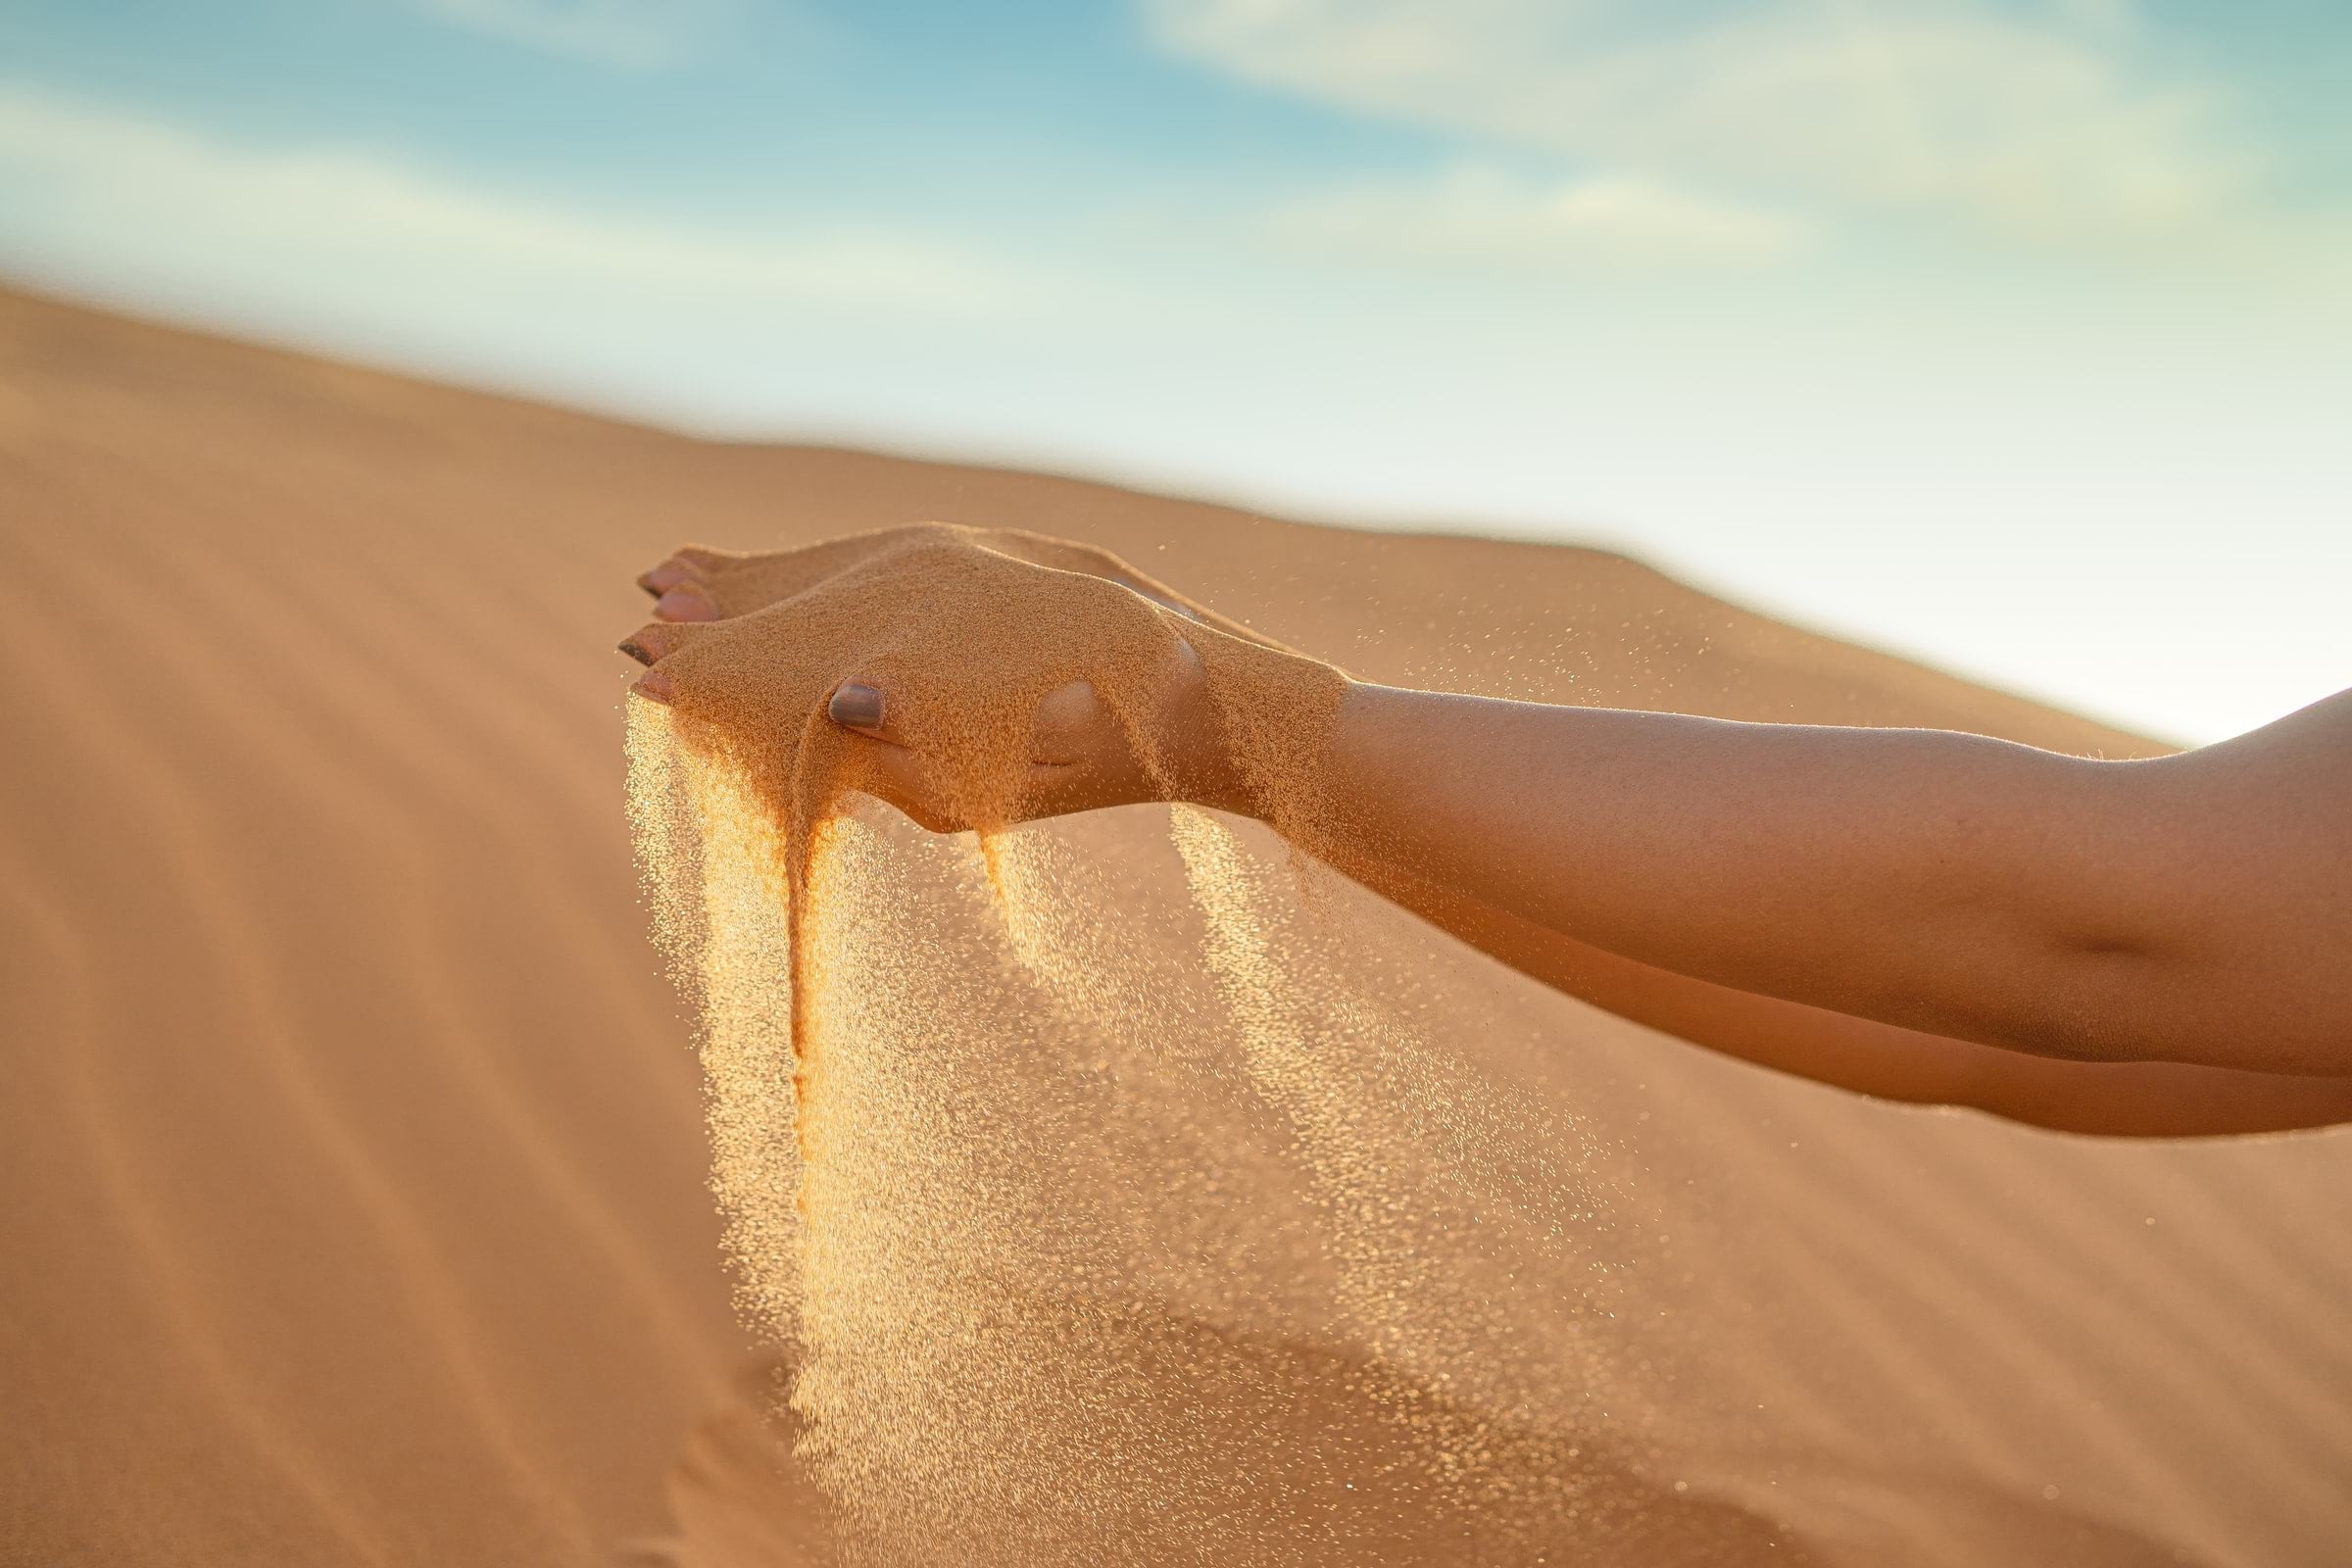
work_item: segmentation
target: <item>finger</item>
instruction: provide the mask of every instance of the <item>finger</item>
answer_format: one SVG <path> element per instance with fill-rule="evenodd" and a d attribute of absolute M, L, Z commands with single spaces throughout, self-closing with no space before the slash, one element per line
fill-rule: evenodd
<path fill-rule="evenodd" d="M 1260 646 L 1280 649 L 1284 646 L 1250 627 L 1193 600 L 1179 591 L 1117 558 L 1104 553 L 1109 568 L 1103 574 L 1143 598 L 1191 621 Z"/>
<path fill-rule="evenodd" d="M 827 706 L 828 716 L 843 728 L 904 748 L 906 742 L 892 724 L 889 704 L 884 691 L 870 682 L 852 680 L 843 683 L 832 693 Z"/>
<path fill-rule="evenodd" d="M 632 685 L 631 690 L 637 695 L 667 706 L 675 702 L 675 689 L 670 677 L 662 670 L 650 670 Z"/>
<path fill-rule="evenodd" d="M 693 568 L 674 559 L 666 561 L 639 576 L 636 581 L 639 586 L 656 597 L 682 583 L 699 580 L 699 575 Z"/>
<path fill-rule="evenodd" d="M 651 665 L 687 646 L 706 633 L 704 626 L 656 621 L 648 623 L 618 645 L 619 651 L 643 663 Z"/>
<path fill-rule="evenodd" d="M 722 612 L 707 588 L 697 582 L 681 582 L 662 593 L 655 607 L 656 616 L 667 620 L 685 622 L 702 622 L 719 619 Z"/>
<path fill-rule="evenodd" d="M 1081 680 L 1056 688 L 1041 700 L 1034 715 L 1030 758 L 1035 762 L 1046 764 L 1089 763 L 1101 766 L 1126 758 L 1131 738 L 1089 682 Z M 1170 662 L 1160 677 L 1163 683 L 1200 677 L 1200 657 L 1188 641 L 1174 637 Z"/>
<path fill-rule="evenodd" d="M 1103 714 L 1101 701 L 1092 683 L 1076 680 L 1051 692 L 1039 702 L 1033 721 L 1031 760 L 1040 763 L 1064 764 L 1086 760 L 1098 747 Z"/>
<path fill-rule="evenodd" d="M 1111 552 L 1093 546 L 1017 529 L 991 530 L 990 547 L 1040 565 L 1105 578 L 1191 620 L 1202 620 L 1201 611 L 1176 591 L 1149 576 Z"/>
<path fill-rule="evenodd" d="M 639 586 L 657 596 L 684 582 L 707 583 L 738 559 L 730 553 L 688 544 L 682 547 L 636 579 Z"/>
<path fill-rule="evenodd" d="M 927 808 L 931 796 L 924 758 L 914 750 L 868 736 L 875 744 L 855 746 L 851 768 L 855 786 L 887 801 L 912 816 Z"/>
<path fill-rule="evenodd" d="M 962 532 L 941 524 L 918 524 L 834 539 L 759 556 L 727 557 L 718 552 L 681 551 L 675 559 L 698 568 L 697 574 L 679 585 L 700 584 L 732 614 L 750 613 L 811 589 L 824 580 L 882 557 L 915 546 L 955 542 Z"/>
<path fill-rule="evenodd" d="M 861 739 L 855 747 L 851 762 L 853 787 L 895 808 L 928 831 L 940 833 L 959 831 L 968 824 L 945 814 L 936 803 L 923 754 L 863 730 L 857 730 Z"/>

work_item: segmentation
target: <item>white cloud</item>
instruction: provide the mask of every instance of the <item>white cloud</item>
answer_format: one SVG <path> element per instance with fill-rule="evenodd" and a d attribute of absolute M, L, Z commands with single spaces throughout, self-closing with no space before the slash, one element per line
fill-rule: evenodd
<path fill-rule="evenodd" d="M 2133 14 L 2115 0 L 1762 0 L 1742 6 L 1661 4 L 1656 0 L 1149 0 L 1152 27 L 1161 44 L 1245 78 L 1363 112 L 1656 177 L 1841 203 L 1942 210 L 2010 230 L 2050 234 L 2145 233 L 2207 218 L 2233 207 L 2251 171 L 2216 130 L 2217 97 L 2202 86 L 2163 80 L 2140 65 Z"/>
<path fill-rule="evenodd" d="M 1303 199 L 1272 213 L 1266 225 L 1275 237 L 1301 249 L 1338 255 L 1539 270 L 1640 264 L 1751 265 L 1780 259 L 1802 245 L 1802 225 L 1777 212 L 1703 197 L 1649 178 L 1623 175 L 1542 182 L 1468 164 L 1432 178 L 1371 182 Z"/>
<path fill-rule="evenodd" d="M 557 54 L 636 70 L 658 69 L 682 63 L 702 49 L 719 19 L 716 0 L 416 0 L 426 12 L 470 30 Z"/>
<path fill-rule="evenodd" d="M 359 150 L 265 148 L 227 142 L 165 120 L 29 88 L 0 85 L 0 190 L 8 193 L 0 236 L 46 234 L 114 263 L 139 257 L 163 268 L 206 266 L 295 278 L 302 287 L 332 282 L 354 298 L 406 296 L 432 287 L 450 288 L 452 300 L 520 292 L 613 300 L 696 302 L 707 307 L 839 306 L 925 316 L 978 316 L 1067 300 L 1069 282 L 989 254 L 923 235 L 805 222 L 786 232 L 709 228 L 507 194 L 378 153 Z"/>

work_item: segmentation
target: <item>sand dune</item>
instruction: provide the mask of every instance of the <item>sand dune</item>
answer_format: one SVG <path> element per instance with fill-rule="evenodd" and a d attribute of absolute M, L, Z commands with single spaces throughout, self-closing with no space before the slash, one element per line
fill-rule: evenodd
<path fill-rule="evenodd" d="M 20 591 L 0 847 L 0 1004 L 11 1076 L 1 1102 L 0 1561 L 30 1563 L 594 1563 L 634 1543 L 707 1563 L 821 1560 L 822 1542 L 772 1505 L 772 1438 L 743 1419 L 736 1378 L 756 1353 L 727 1300 L 689 1031 L 648 947 L 622 823 L 617 638 L 644 614 L 629 578 L 683 538 L 756 549 L 923 517 L 1021 526 L 1102 543 L 1217 609 L 1369 677 L 1551 700 L 1805 721 L 1947 725 L 2108 756 L 2147 750 L 2134 738 L 1737 610 L 1620 558 L 1564 548 L 1330 530 L 1060 479 L 816 449 L 718 446 L 0 294 L 0 557 Z M 1722 1527 L 1690 1560 L 1773 1560 L 1746 1521 L 1834 1562 L 2324 1565 L 2352 1550 L 2352 1235 L 2343 1136 L 2123 1148 L 1853 1100 L 1708 1056 L 1553 995 L 1425 934 L 1396 930 L 1388 958 L 1477 981 L 1503 1026 L 1480 1044 L 1585 1107 L 1648 1238 L 1619 1358 L 1644 1402 L 1620 1460 L 1643 1488 L 1675 1486 Z"/>

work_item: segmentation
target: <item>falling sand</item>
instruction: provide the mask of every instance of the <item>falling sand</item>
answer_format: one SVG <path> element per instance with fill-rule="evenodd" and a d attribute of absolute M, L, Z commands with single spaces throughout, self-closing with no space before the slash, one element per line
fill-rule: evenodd
<path fill-rule="evenodd" d="M 1745 1559 L 1776 1537 L 1765 1521 L 1679 1494 L 1627 1462 L 1602 1403 L 1618 1248 L 1612 1202 L 1582 1166 L 1578 1127 L 1449 1059 L 1392 1000 L 1365 995 L 1317 950 L 1351 940 L 1343 915 L 1277 840 L 1202 809 L 1158 807 L 1191 907 L 1151 909 L 1089 845 L 1084 819 L 1028 823 L 1033 714 L 1050 692 L 1086 679 L 1155 778 L 1179 772 L 1146 716 L 1194 649 L 1258 816 L 1310 849 L 1320 807 L 1319 745 L 1345 682 L 1101 557 L 1072 571 L 1046 540 L 925 527 L 762 562 L 767 609 L 700 630 L 664 662 L 676 705 L 631 704 L 632 815 L 661 938 L 701 1015 L 716 1175 L 746 1310 L 791 1365 L 784 1414 L 851 1560 L 893 1563 L 1633 1563 Z M 849 679 L 877 683 L 964 837 L 925 836 L 858 793 L 877 745 L 830 722 L 825 698 Z M 1177 941 L 1136 942 L 1138 919 L 1190 924 Z M 1471 999 L 1442 999 L 1449 1028 L 1476 1019 Z"/>
<path fill-rule="evenodd" d="M 14 685 L 0 824 L 0 1038 L 14 1048 L 0 1103 L 0 1563 L 611 1568 L 618 1543 L 686 1568 L 812 1568 L 848 1554 L 916 1564 L 1098 1552 L 1097 1560 L 1288 1556 L 1470 1558 L 1532 1535 L 1526 1559 L 1964 1568 L 2340 1568 L 2352 1534 L 2351 1135 L 2117 1144 L 1845 1096 L 1693 1049 L 1553 991 L 1332 873 L 1302 880 L 1283 840 L 1246 817 L 1140 806 L 1009 828 L 981 853 L 850 795 L 812 860 L 814 1162 L 796 1146 L 779 813 L 657 705 L 632 704 L 639 807 L 662 929 L 696 1001 L 710 1095 L 647 946 L 614 790 L 615 638 L 643 609 L 630 579 L 691 533 L 781 551 L 919 516 L 1042 531 L 1113 553 L 1301 649 L 1382 683 L 1760 720 L 1959 728 L 2081 755 L 2146 755 L 2145 740 L 1751 612 L 1607 551 L 1325 527 L 1071 478 L 807 447 L 704 442 L 0 293 L 0 545 L 38 667 Z M 789 591 L 812 559 L 788 553 L 717 579 L 730 618 Z M 730 1310 L 710 1192 L 713 1146 L 744 1312 Z M 777 1360 L 799 1381 L 801 1411 L 769 1397 Z M 745 1370 L 747 1315 L 772 1349 Z"/>

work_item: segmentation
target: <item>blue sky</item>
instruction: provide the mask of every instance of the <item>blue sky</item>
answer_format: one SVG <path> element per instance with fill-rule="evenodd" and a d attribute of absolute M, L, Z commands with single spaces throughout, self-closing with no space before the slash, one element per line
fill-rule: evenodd
<path fill-rule="evenodd" d="M 2182 739 L 2217 738 L 2352 682 L 2352 9 L 2332 0 L 1137 0 L 1102 4 L 757 3 L 753 0 L 274 0 L 239 3 L 0 2 L 0 271 L 78 295 L 713 432 L 826 438 L 1091 471 L 1327 516 L 1609 541 L 1747 601 Z"/>

